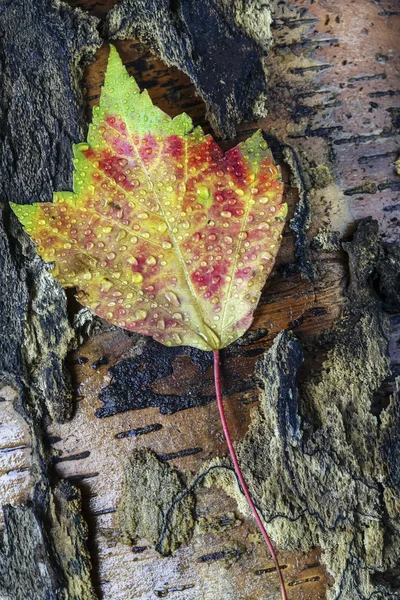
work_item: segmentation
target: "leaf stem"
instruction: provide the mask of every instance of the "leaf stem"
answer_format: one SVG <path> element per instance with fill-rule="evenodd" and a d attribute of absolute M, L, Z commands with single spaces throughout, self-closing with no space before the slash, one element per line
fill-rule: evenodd
<path fill-rule="evenodd" d="M 282 600 L 287 600 L 286 588 L 275 550 L 264 526 L 253 501 L 245 481 L 239 465 L 227 425 L 223 404 L 221 388 L 220 361 L 219 350 L 213 350 L 214 362 L 214 373 L 215 387 L 218 407 L 224 434 L 226 440 L 237 477 L 259 528 L 270 552 L 279 577 L 281 596 Z"/>

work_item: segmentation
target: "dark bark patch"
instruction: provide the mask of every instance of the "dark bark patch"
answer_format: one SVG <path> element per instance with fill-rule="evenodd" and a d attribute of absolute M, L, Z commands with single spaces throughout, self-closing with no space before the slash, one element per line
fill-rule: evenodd
<path fill-rule="evenodd" d="M 235 137 L 237 122 L 252 118 L 266 90 L 266 76 L 260 60 L 270 42 L 270 26 L 271 15 L 268 3 L 243 5 L 222 0 L 206 0 L 199 2 L 180 0 L 173 4 L 168 0 L 157 1 L 139 0 L 123 0 L 107 16 L 106 32 L 110 39 L 128 39 L 137 37 L 150 44 L 153 50 L 169 65 L 176 66 L 190 77 L 207 106 L 209 119 L 216 132 L 223 137 Z"/>

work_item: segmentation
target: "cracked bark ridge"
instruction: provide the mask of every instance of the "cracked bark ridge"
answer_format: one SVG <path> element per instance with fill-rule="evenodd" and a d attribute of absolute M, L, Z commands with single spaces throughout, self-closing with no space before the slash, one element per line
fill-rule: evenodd
<path fill-rule="evenodd" d="M 97 20 L 76 9 L 72 9 L 57 0 L 42 0 L 32 3 L 27 0 L 17 0 L 13 2 L 3 1 L 0 6 L 0 75 L 2 82 L 0 93 L 0 158 L 1 162 L 0 195 L 2 199 L 19 203 L 28 203 L 52 200 L 53 191 L 72 189 L 72 144 L 85 139 L 86 127 L 83 113 L 80 109 L 82 102 L 79 85 L 83 67 L 90 59 L 101 44 L 96 27 Z"/>
<path fill-rule="evenodd" d="M 72 394 L 69 375 L 64 361 L 72 339 L 73 333 L 68 321 L 65 293 L 50 275 L 46 266 L 37 255 L 32 246 L 13 219 L 11 223 L 8 207 L 0 215 L 0 257 L 1 267 L 0 326 L 1 330 L 0 345 L 0 377 L 2 381 L 14 387 L 18 392 L 17 409 L 27 419 L 39 422 L 42 415 L 46 412 L 53 418 L 62 421 L 70 416 L 72 409 Z"/>
<path fill-rule="evenodd" d="M 328 353 L 321 372 L 310 376 L 300 386 L 296 380 L 302 361 L 301 343 L 289 332 L 279 333 L 271 349 L 257 362 L 257 375 L 261 383 L 260 407 L 253 415 L 249 432 L 238 445 L 239 462 L 246 467 L 245 478 L 268 523 L 271 536 L 279 546 L 297 551 L 319 546 L 323 549 L 322 559 L 335 580 L 328 590 L 328 599 L 365 600 L 374 595 L 397 597 L 396 566 L 400 550 L 399 533 L 400 501 L 398 469 L 396 462 L 399 452 L 399 422 L 398 399 L 392 398 L 388 407 L 381 406 L 379 414 L 373 414 L 371 408 L 375 393 L 390 373 L 388 350 L 389 317 L 384 308 L 388 296 L 393 302 L 396 280 L 388 291 L 388 283 L 383 274 L 390 263 L 394 269 L 393 249 L 383 246 L 375 220 L 362 221 L 352 241 L 344 245 L 349 256 L 350 282 L 348 289 L 346 313 L 331 332 L 317 341 Z"/>
<path fill-rule="evenodd" d="M 16 406 L 27 421 L 31 430 L 33 474 L 35 482 L 31 505 L 24 507 L 8 507 L 5 513 L 6 536 L 2 551 L 2 567 L 0 573 L 0 596 L 14 599 L 92 598 L 84 526 L 81 521 L 77 492 L 63 483 L 51 491 L 48 475 L 49 458 L 42 441 L 42 423 L 45 415 L 61 421 L 69 417 L 72 411 L 70 382 L 64 362 L 73 334 L 68 319 L 65 294 L 48 272 L 48 268 L 37 256 L 32 245 L 9 210 L 8 202 L 27 203 L 52 200 L 53 189 L 69 189 L 72 184 L 72 143 L 84 139 L 85 129 L 78 83 L 83 65 L 100 45 L 96 20 L 57 1 L 43 0 L 33 3 L 26 0 L 0 3 L 0 286 L 0 380 L 19 391 Z"/>
<path fill-rule="evenodd" d="M 309 254 L 309 242 L 306 234 L 310 223 L 310 203 L 309 198 L 313 191 L 313 187 L 308 174 L 304 169 L 299 156 L 294 147 L 288 144 L 284 144 L 282 152 L 283 158 L 290 168 L 292 185 L 298 189 L 299 198 L 295 208 L 294 215 L 289 224 L 290 228 L 294 232 L 295 250 L 295 261 L 290 267 L 286 267 L 286 274 L 298 270 L 306 275 L 310 281 L 314 281 L 314 274 L 312 265 Z"/>
<path fill-rule="evenodd" d="M 29 203 L 40 201 L 51 201 L 54 189 L 70 189 L 72 184 L 72 143 L 84 139 L 85 129 L 78 84 L 82 66 L 101 44 L 96 28 L 97 20 L 56 1 L 42 0 L 33 4 L 25 0 L 4 4 L 0 16 L 0 74 L 2 82 L 0 94 L 0 201 L 3 213 L 1 231 L 1 328 L 0 377 L 19 390 L 22 404 L 30 402 L 29 395 L 46 402 L 48 411 L 53 418 L 64 419 L 71 413 L 69 382 L 63 361 L 72 335 L 67 316 L 65 294 L 48 274 L 48 268 L 37 258 L 32 246 L 9 211 L 8 202 Z"/>
<path fill-rule="evenodd" d="M 236 0 L 232 2 L 225 0 L 206 0 L 199 2 L 180 0 L 176 2 L 148 0 L 123 0 L 108 13 L 105 30 L 109 39 L 128 39 L 136 37 L 151 45 L 152 49 L 169 65 L 175 66 L 187 74 L 191 79 L 207 107 L 209 120 L 216 133 L 224 137 L 235 137 L 236 125 L 243 120 L 265 115 L 266 76 L 261 59 L 270 43 L 271 8 L 269 2 Z"/>
<path fill-rule="evenodd" d="M 14 507 L 5 506 L 5 515 L 6 529 L 3 547 L 0 552 L 0 589 L 3 597 L 15 600 L 24 600 L 28 597 L 34 600 L 54 600 L 58 599 L 81 600 L 96 600 L 90 580 L 90 559 L 86 548 L 87 534 L 87 527 L 81 516 L 81 506 L 80 493 L 67 482 L 62 482 L 54 490 L 45 518 L 34 502 Z M 46 525 L 50 520 L 52 524 L 52 536 Z M 60 560 L 60 552 L 65 560 Z"/>

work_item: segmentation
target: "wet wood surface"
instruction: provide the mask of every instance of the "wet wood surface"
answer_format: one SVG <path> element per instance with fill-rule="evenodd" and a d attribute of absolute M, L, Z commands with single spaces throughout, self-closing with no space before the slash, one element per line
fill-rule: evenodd
<path fill-rule="evenodd" d="M 173 600 L 278 598 L 277 583 L 270 556 L 254 534 L 257 530 L 251 518 L 239 514 L 235 502 L 221 490 L 198 486 L 196 515 L 227 524 L 217 533 L 195 530 L 191 545 L 180 549 L 168 558 L 162 558 L 142 539 L 133 548 L 119 542 L 116 511 L 122 493 L 123 465 L 133 448 L 149 447 L 184 474 L 188 485 L 212 458 L 227 455 L 215 401 L 170 415 L 161 415 L 156 407 L 126 412 L 106 418 L 95 417 L 95 411 L 102 406 L 98 393 L 110 382 L 109 368 L 133 352 L 132 337 L 114 328 L 91 338 L 70 357 L 78 396 L 76 414 L 69 423 L 48 425 L 48 436 L 55 453 L 55 471 L 81 489 L 84 500 L 84 514 L 90 529 L 90 549 L 95 564 L 93 575 L 99 597 L 108 600 L 166 598 Z M 312 241 L 324 227 L 338 233 L 339 240 L 351 236 L 357 220 L 370 215 L 378 219 L 388 243 L 398 240 L 400 178 L 393 167 L 398 151 L 400 119 L 399 45 L 400 10 L 396 1 L 300 1 L 277 6 L 273 28 L 274 46 L 266 60 L 270 83 L 269 115 L 259 122 L 241 124 L 238 140 L 220 142 L 224 149 L 233 146 L 258 126 L 292 146 L 310 168 L 327 165 L 331 177 L 321 186 L 310 186 L 311 221 L 306 237 Z M 254 338 L 246 347 L 246 356 L 228 357 L 224 364 L 224 378 L 252 379 L 257 354 L 270 346 L 277 332 L 291 327 L 304 343 L 331 327 L 341 313 L 347 277 L 346 257 L 341 250 L 311 246 L 310 258 L 318 275 L 313 283 L 301 272 L 286 268 L 294 263 L 294 232 L 287 226 L 274 273 L 266 287 L 252 327 Z M 205 110 L 188 77 L 158 60 L 148 47 L 135 39 L 115 42 L 124 62 L 141 87 L 147 88 L 154 103 L 173 117 L 185 110 L 195 122 L 212 133 L 204 118 Z M 29 441 L 23 423 L 11 416 L 12 390 L 1 391 L 1 454 L 0 491 L 2 502 L 19 503 L 29 492 Z M 290 600 L 323 600 L 329 580 L 315 548 L 306 556 L 278 552 Z M 187 355 L 175 358 L 172 375 L 158 383 L 154 392 L 177 394 L 189 389 L 202 376 L 207 393 L 213 394 L 212 369 L 202 375 Z M 232 439 L 240 439 L 247 430 L 250 412 L 257 402 L 257 389 L 254 385 L 225 399 Z M 84 86 L 88 115 L 98 101 L 108 54 L 105 44 L 85 73 Z M 287 165 L 282 163 L 291 218 L 300 197 Z M 73 2 L 102 17 L 113 3 Z M 322 358 L 309 353 L 306 368 L 317 368 Z M 393 327 L 393 362 L 397 361 L 395 342 L 399 333 Z M 234 559 L 227 551 L 234 546 L 244 550 Z M 95 364 L 103 356 L 105 364 Z"/>

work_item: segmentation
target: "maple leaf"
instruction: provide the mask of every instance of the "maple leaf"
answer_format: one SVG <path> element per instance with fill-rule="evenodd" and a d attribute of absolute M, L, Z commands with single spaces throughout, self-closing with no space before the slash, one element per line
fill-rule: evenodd
<path fill-rule="evenodd" d="M 119 326 L 152 337 L 166 345 L 191 345 L 206 351 L 225 347 L 241 336 L 251 324 L 255 307 L 278 250 L 287 209 L 281 202 L 283 185 L 277 167 L 260 131 L 224 155 L 211 136 L 205 135 L 200 127 L 194 129 L 190 117 L 184 113 L 173 119 L 153 105 L 147 91 L 141 93 L 134 79 L 128 75 L 115 48 L 111 47 L 109 61 L 99 106 L 95 108 L 86 143 L 74 145 L 74 192 L 56 192 L 53 203 L 26 205 L 12 204 L 12 208 L 38 247 L 38 252 L 44 260 L 54 263 L 53 276 L 64 286 L 77 287 L 79 300 L 96 314 Z"/>
<path fill-rule="evenodd" d="M 115 49 L 111 47 L 104 87 L 89 130 L 87 143 L 74 145 L 74 192 L 55 192 L 54 203 L 12 204 L 12 208 L 36 244 L 41 258 L 54 264 L 53 274 L 63 286 L 77 287 L 79 300 L 96 314 L 119 326 L 147 335 L 166 345 L 187 345 L 214 352 L 214 372 L 217 401 L 224 432 L 237 476 L 262 534 L 269 548 L 278 572 L 282 599 L 287 600 L 284 581 L 276 554 L 241 473 L 226 421 L 222 399 L 218 350 L 232 343 L 249 328 L 262 289 L 271 270 L 279 247 L 287 209 L 282 200 L 283 186 L 278 168 L 260 131 L 224 154 L 212 138 L 193 126 L 187 114 L 172 119 L 153 105 L 147 91 L 141 93 L 134 79 L 129 77 Z"/>

